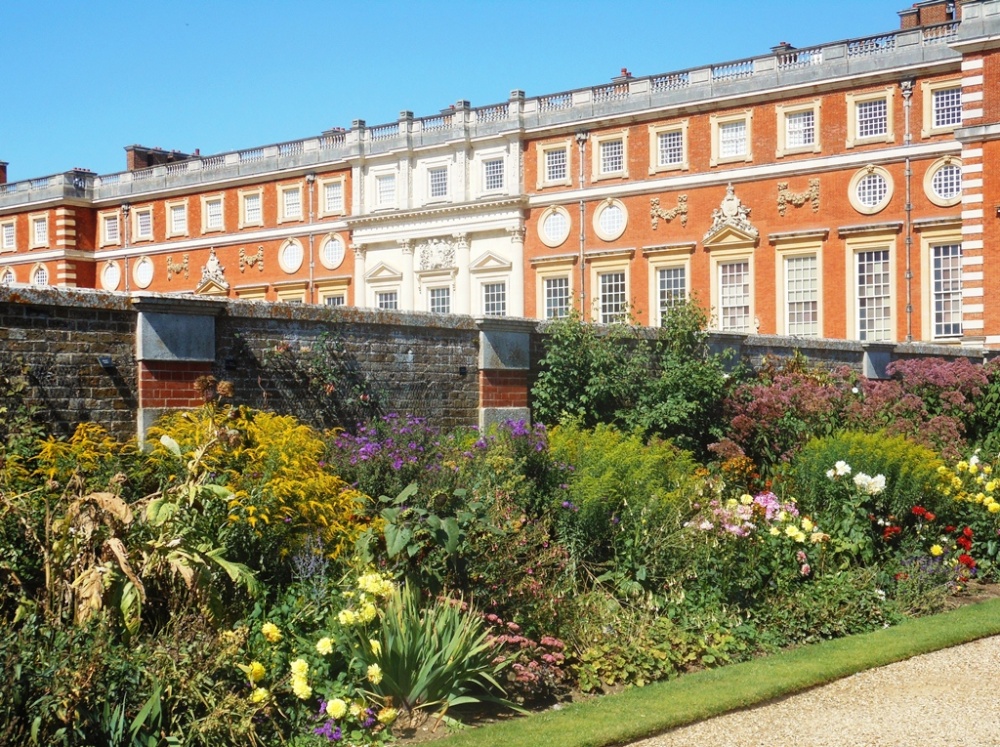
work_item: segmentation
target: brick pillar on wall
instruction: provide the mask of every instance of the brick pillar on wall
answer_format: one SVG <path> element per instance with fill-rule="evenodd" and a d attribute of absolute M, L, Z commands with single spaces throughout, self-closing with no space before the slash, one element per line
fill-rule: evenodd
<path fill-rule="evenodd" d="M 196 407 L 205 401 L 195 387 L 195 380 L 212 373 L 215 361 L 215 318 L 225 305 L 221 302 L 138 295 L 133 302 L 138 314 L 137 332 L 138 390 L 137 424 L 140 443 L 151 424 L 166 411 Z"/>
<path fill-rule="evenodd" d="M 499 318 L 484 318 L 478 321 L 480 329 L 479 384 L 479 423 L 481 428 L 506 420 L 530 420 L 529 398 L 530 348 L 531 335 L 538 323 L 531 320 Z"/>

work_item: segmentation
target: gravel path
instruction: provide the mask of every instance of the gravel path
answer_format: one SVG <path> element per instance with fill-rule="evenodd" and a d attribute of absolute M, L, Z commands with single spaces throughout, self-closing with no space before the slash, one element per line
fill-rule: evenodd
<path fill-rule="evenodd" d="M 908 747 L 945 744 L 949 747 L 992 747 L 1000 745 L 1000 636 L 995 636 L 864 672 L 776 702 L 728 714 L 634 743 L 631 747 L 837 747 Z"/>

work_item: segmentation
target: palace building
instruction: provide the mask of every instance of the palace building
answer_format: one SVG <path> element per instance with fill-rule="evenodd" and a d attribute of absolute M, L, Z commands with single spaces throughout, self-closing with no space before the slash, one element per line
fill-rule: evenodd
<path fill-rule="evenodd" d="M 987 301 L 1000 285 L 1000 177 L 987 166 L 1000 163 L 1000 0 L 928 0 L 900 12 L 900 29 L 872 36 L 802 48 L 783 42 L 760 57 L 644 77 L 624 71 L 606 84 L 531 98 L 513 90 L 508 101 L 478 108 L 463 100 L 431 117 L 402 112 L 394 123 L 368 126 L 364 120 L 306 139 L 209 156 L 130 146 L 125 172 L 102 175 L 80 170 L 8 184 L 0 162 L 0 282 L 146 292 L 218 295 L 255 301 L 324 304 L 439 313 L 552 319 L 577 311 L 602 324 L 627 318 L 657 326 L 675 303 L 693 296 L 710 308 L 714 327 L 726 331 L 881 342 L 928 341 L 1000 347 L 1000 305 Z"/>

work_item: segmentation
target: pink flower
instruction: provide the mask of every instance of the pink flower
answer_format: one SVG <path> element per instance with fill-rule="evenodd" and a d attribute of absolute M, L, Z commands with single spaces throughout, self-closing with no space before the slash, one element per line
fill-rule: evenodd
<path fill-rule="evenodd" d="M 809 564 L 803 564 L 800 569 L 801 576 L 808 576 L 811 572 L 811 568 Z"/>

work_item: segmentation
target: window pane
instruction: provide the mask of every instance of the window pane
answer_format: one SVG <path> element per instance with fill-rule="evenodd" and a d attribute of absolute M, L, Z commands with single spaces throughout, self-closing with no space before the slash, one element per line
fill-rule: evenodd
<path fill-rule="evenodd" d="M 258 193 L 244 196 L 244 218 L 246 223 L 257 223 L 262 220 L 261 205 L 261 197 Z"/>
<path fill-rule="evenodd" d="M 815 336 L 819 335 L 818 320 L 818 275 L 817 256 L 790 257 L 785 260 L 786 334 L 798 336 Z"/>
<path fill-rule="evenodd" d="M 885 200 L 888 190 L 888 185 L 885 179 L 881 174 L 875 173 L 865 175 L 857 184 L 856 191 L 858 200 L 861 204 L 869 208 L 873 208 L 879 205 Z"/>
<path fill-rule="evenodd" d="M 484 188 L 488 191 L 501 190 L 504 186 L 504 173 L 503 169 L 504 165 L 503 159 L 492 159 L 484 162 Z"/>
<path fill-rule="evenodd" d="M 603 174 L 623 172 L 624 168 L 623 155 L 624 157 L 624 146 L 622 140 L 614 140 L 600 142 L 600 172 Z"/>
<path fill-rule="evenodd" d="M 956 197 L 961 193 L 962 181 L 962 175 L 961 168 L 954 164 L 947 164 L 938 169 L 933 175 L 931 181 L 931 185 L 934 192 L 940 199 L 952 199 Z"/>
<path fill-rule="evenodd" d="M 616 237 L 621 234 L 624 229 L 625 221 L 625 213 L 617 204 L 610 204 L 601 211 L 598 221 L 602 232 L 607 236 Z"/>
<path fill-rule="evenodd" d="M 749 261 L 721 264 L 719 268 L 720 280 L 719 289 L 721 312 L 720 310 L 720 328 L 726 331 L 745 332 L 750 332 L 750 292 Z"/>
<path fill-rule="evenodd" d="M 625 272 L 614 272 L 599 274 L 600 298 L 600 322 L 607 324 L 622 321 L 627 300 L 626 293 Z"/>
<path fill-rule="evenodd" d="M 394 310 L 398 309 L 398 301 L 397 292 L 393 291 L 388 292 L 380 292 L 376 293 L 376 301 L 378 309 L 390 310 Z"/>
<path fill-rule="evenodd" d="M 961 124 L 962 114 L 961 87 L 933 91 L 932 101 L 933 105 L 933 127 L 937 128 Z"/>
<path fill-rule="evenodd" d="M 301 217 L 301 191 L 297 188 L 287 189 L 282 192 L 283 200 L 284 218 L 297 218 Z"/>
<path fill-rule="evenodd" d="M 505 283 L 483 284 L 483 313 L 487 316 L 506 316 L 506 302 Z"/>
<path fill-rule="evenodd" d="M 561 243 L 567 237 L 569 229 L 569 221 L 565 214 L 561 212 L 552 212 L 546 218 L 543 224 L 543 231 L 547 240 L 554 244 Z"/>
<path fill-rule="evenodd" d="M 379 206 L 391 206 L 395 204 L 396 198 L 396 186 L 395 175 L 385 175 L 377 178 L 377 198 Z"/>
<path fill-rule="evenodd" d="M 857 253 L 858 336 L 860 341 L 881 341 L 891 339 L 890 320 L 890 291 L 889 254 L 888 250 L 869 251 Z"/>
<path fill-rule="evenodd" d="M 683 132 L 679 130 L 674 131 L 658 133 L 658 146 L 659 160 L 658 165 L 663 166 L 681 164 L 683 161 Z"/>
<path fill-rule="evenodd" d="M 429 191 L 431 197 L 443 197 L 447 196 L 447 167 L 429 169 Z"/>
<path fill-rule="evenodd" d="M 430 311 L 434 313 L 440 313 L 445 314 L 450 313 L 450 288 L 434 288 L 430 289 Z"/>
<path fill-rule="evenodd" d="M 342 295 L 334 295 L 332 296 L 326 296 L 324 300 L 325 305 L 329 306 L 338 307 L 345 305 L 345 297 Z"/>
<path fill-rule="evenodd" d="M 344 205 L 343 186 L 343 182 L 338 181 L 324 184 L 324 211 L 327 213 L 338 213 L 343 212 Z"/>
<path fill-rule="evenodd" d="M 211 229 L 221 229 L 223 224 L 222 215 L 222 203 L 221 199 L 215 199 L 206 201 L 206 228 Z"/>
<path fill-rule="evenodd" d="M 962 244 L 950 244 L 932 247 L 934 337 L 962 336 Z"/>
<path fill-rule="evenodd" d="M 550 150 L 545 152 L 546 177 L 546 181 L 561 181 L 566 179 L 567 175 L 567 151 L 564 149 Z"/>
<path fill-rule="evenodd" d="M 40 246 L 46 245 L 48 242 L 47 219 L 41 218 L 33 221 L 34 237 L 34 244 Z"/>
<path fill-rule="evenodd" d="M 718 133 L 719 135 L 719 154 L 721 158 L 730 157 L 743 156 L 747 153 L 746 142 L 746 120 L 724 123 L 719 125 Z"/>
<path fill-rule="evenodd" d="M 545 298 L 546 306 L 545 317 L 549 319 L 566 317 L 569 313 L 569 277 L 559 277 L 545 279 Z"/>
<path fill-rule="evenodd" d="M 104 220 L 105 240 L 108 243 L 118 243 L 119 239 L 119 224 L 117 216 L 106 216 Z"/>
<path fill-rule="evenodd" d="M 5 249 L 11 249 L 15 247 L 15 223 L 7 223 L 2 226 L 2 233 L 0 233 L 0 246 Z"/>
<path fill-rule="evenodd" d="M 684 303 L 687 297 L 686 284 L 686 272 L 684 266 L 658 269 L 658 293 L 661 325 L 671 309 Z"/>
<path fill-rule="evenodd" d="M 47 269 L 44 267 L 39 267 L 34 274 L 33 284 L 41 286 L 48 285 L 49 281 L 49 277 Z"/>
<path fill-rule="evenodd" d="M 857 138 L 863 138 L 878 136 L 887 134 L 887 99 L 878 99 L 871 101 L 860 102 L 856 104 L 857 127 Z"/>
<path fill-rule="evenodd" d="M 186 233 L 186 208 L 182 205 L 176 205 L 170 207 L 171 227 L 171 234 L 181 234 Z"/>
<path fill-rule="evenodd" d="M 788 114 L 786 118 L 786 147 L 790 148 L 810 146 L 815 143 L 815 131 L 814 112 L 810 110 Z"/>

